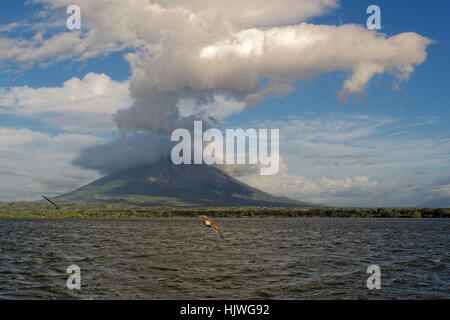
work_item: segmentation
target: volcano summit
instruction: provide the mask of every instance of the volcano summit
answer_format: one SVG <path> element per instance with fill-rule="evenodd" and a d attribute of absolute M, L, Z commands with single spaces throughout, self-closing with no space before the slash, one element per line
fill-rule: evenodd
<path fill-rule="evenodd" d="M 170 160 L 159 162 L 155 164 L 113 173 L 97 180 L 74 191 L 55 198 L 59 201 L 65 201 L 85 203 L 105 202 L 143 205 L 180 206 L 267 206 L 272 207 L 317 206 L 311 203 L 295 201 L 284 197 L 276 197 L 238 181 L 217 168 L 205 164 L 197 165 L 174 165 Z"/>

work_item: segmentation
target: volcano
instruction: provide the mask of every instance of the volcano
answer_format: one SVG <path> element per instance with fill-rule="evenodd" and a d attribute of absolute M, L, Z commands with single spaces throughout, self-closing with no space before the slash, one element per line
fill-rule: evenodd
<path fill-rule="evenodd" d="M 64 202 L 68 201 L 77 203 L 120 203 L 151 206 L 256 206 L 279 207 L 295 207 L 302 206 L 306 207 L 317 206 L 311 203 L 296 201 L 283 197 L 276 197 L 238 181 L 217 168 L 207 165 L 175 165 L 170 161 L 166 161 L 155 164 L 113 173 L 108 175 L 69 193 L 60 196 L 54 199 Z"/>

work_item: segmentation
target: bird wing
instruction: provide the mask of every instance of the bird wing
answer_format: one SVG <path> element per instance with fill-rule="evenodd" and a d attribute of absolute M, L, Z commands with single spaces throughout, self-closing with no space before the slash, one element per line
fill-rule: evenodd
<path fill-rule="evenodd" d="M 207 221 L 211 224 L 208 226 L 212 226 L 217 232 L 218 234 L 221 238 L 225 238 L 224 237 L 220 229 L 216 223 L 211 219 L 208 217 L 204 215 L 199 215 L 199 217 L 203 219 L 203 222 Z"/>
<path fill-rule="evenodd" d="M 57 208 L 55 209 L 59 209 L 59 206 L 55 203 L 45 196 L 42 197 L 50 203 L 52 204 Z"/>
<path fill-rule="evenodd" d="M 214 222 L 212 222 L 212 225 L 217 232 L 221 238 L 225 238 L 224 237 L 220 229 L 216 223 Z"/>

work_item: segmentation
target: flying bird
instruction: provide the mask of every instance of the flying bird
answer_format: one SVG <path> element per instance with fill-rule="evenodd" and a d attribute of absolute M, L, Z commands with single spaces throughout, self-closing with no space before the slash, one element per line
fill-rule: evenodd
<path fill-rule="evenodd" d="M 43 194 L 43 198 L 53 205 L 54 205 L 56 209 L 60 209 L 60 207 L 55 203 L 45 196 Z"/>
<path fill-rule="evenodd" d="M 203 221 L 204 225 L 208 227 L 212 227 L 217 231 L 218 235 L 222 238 L 224 238 L 224 237 L 220 229 L 216 223 L 211 219 L 208 217 L 204 215 L 199 215 L 199 217 L 203 219 Z"/>

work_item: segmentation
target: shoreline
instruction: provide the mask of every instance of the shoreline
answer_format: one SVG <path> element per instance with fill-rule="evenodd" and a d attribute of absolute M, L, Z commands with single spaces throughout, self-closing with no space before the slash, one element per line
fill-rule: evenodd
<path fill-rule="evenodd" d="M 382 218 L 450 218 L 450 208 L 433 209 L 429 208 L 353 208 L 331 207 L 245 207 L 179 207 L 134 205 L 113 203 L 69 204 L 60 204 L 61 209 L 55 209 L 44 203 L 0 203 L 0 218 L 156 218 L 195 218 L 199 215 L 206 215 L 212 218 L 268 219 L 273 218 L 371 218 L 375 219 Z"/>
<path fill-rule="evenodd" d="M 42 202 L 0 202 L 0 218 L 156 218 L 183 218 L 196 217 L 201 214 L 213 218 L 240 218 L 244 219 L 257 218 L 261 219 L 280 218 L 450 218 L 450 208 L 440 208 L 436 209 L 426 208 L 368 208 L 318 207 L 203 207 L 150 206 L 143 204 L 111 203 L 58 203 L 59 209 L 55 209 L 52 205 Z"/>
<path fill-rule="evenodd" d="M 144 219 L 160 220 L 179 219 L 196 219 L 197 217 L 182 216 L 162 217 L 131 217 L 123 216 L 117 217 L 109 216 L 92 216 L 86 217 L 70 216 L 66 217 L 50 216 L 0 216 L 0 220 L 21 219 L 25 220 L 26 219 L 40 220 L 49 219 L 90 219 L 94 220 L 99 219 L 115 219 L 119 220 L 130 219 L 137 219 L 135 220 Z M 302 216 L 294 217 L 279 216 L 267 217 L 263 216 L 251 217 L 227 216 L 225 217 L 214 217 L 214 219 L 256 219 L 263 219 L 267 220 L 272 219 L 346 219 L 350 220 L 354 219 L 377 220 L 383 219 L 396 220 L 405 220 L 407 219 L 414 220 L 447 219 L 449 217 L 426 217 L 422 218 L 408 217 L 311 217 L 300 217 Z"/>

